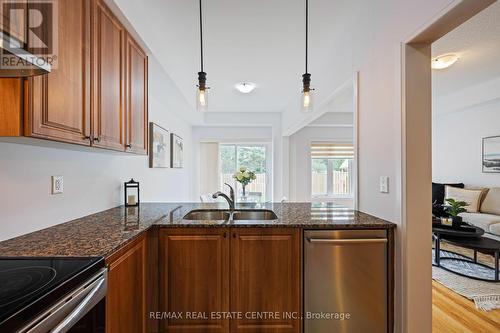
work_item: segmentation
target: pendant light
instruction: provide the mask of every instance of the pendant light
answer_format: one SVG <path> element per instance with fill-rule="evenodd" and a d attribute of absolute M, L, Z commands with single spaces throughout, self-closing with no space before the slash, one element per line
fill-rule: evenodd
<path fill-rule="evenodd" d="M 305 30 L 306 34 L 305 57 L 305 72 L 302 76 L 303 87 L 301 101 L 301 111 L 306 113 L 312 111 L 313 107 L 313 93 L 314 89 L 310 87 L 311 75 L 308 71 L 308 19 L 309 9 L 308 7 L 309 1 L 305 0 L 306 5 L 305 14 Z"/>
<path fill-rule="evenodd" d="M 206 72 L 204 72 L 203 49 L 203 32 L 202 9 L 202 0 L 199 0 L 199 12 L 200 34 L 200 57 L 201 69 L 198 73 L 198 83 L 196 93 L 196 105 L 198 111 L 207 111 L 208 103 L 208 91 L 209 87 L 206 86 Z"/>

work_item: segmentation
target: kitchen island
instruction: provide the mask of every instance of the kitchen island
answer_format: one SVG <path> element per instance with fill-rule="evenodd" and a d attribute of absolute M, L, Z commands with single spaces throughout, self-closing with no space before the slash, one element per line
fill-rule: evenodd
<path fill-rule="evenodd" d="M 108 292 L 106 298 L 106 332 L 281 332 L 286 333 L 311 332 L 307 325 L 317 323 L 304 317 L 304 311 L 321 297 L 308 295 L 305 285 L 310 276 L 317 279 L 327 264 L 335 262 L 347 266 L 330 277 L 345 282 L 343 290 L 325 289 L 334 299 L 343 293 L 352 299 L 358 296 L 347 293 L 351 277 L 342 277 L 342 270 L 354 272 L 352 278 L 363 286 L 370 285 L 368 301 L 376 310 L 350 302 L 350 310 L 339 306 L 330 310 L 339 312 L 334 321 L 344 320 L 342 326 L 361 322 L 363 328 L 366 315 L 376 316 L 381 323 L 379 328 L 370 327 L 372 332 L 392 332 L 393 290 L 394 224 L 364 213 L 330 204 L 292 203 L 241 204 L 234 208 L 240 211 L 273 211 L 277 217 L 271 220 L 217 219 L 187 219 L 188 213 L 195 211 L 216 211 L 226 217 L 227 203 L 144 203 L 137 207 L 117 207 L 15 238 L 0 243 L 0 256 L 24 256 L 47 257 L 73 256 L 82 257 L 104 257 L 108 268 Z M 329 253 L 335 254 L 318 267 L 305 257 L 306 243 L 317 249 L 329 241 L 335 252 L 318 252 L 310 258 L 320 257 Z M 305 237 L 312 231 L 326 232 L 313 239 Z M 369 259 L 371 253 L 379 253 L 376 260 Z M 333 232 L 333 238 L 324 239 Z M 333 240 L 343 246 L 334 245 Z M 347 315 L 355 319 L 344 319 Z M 334 280 L 327 283 L 334 286 Z"/>

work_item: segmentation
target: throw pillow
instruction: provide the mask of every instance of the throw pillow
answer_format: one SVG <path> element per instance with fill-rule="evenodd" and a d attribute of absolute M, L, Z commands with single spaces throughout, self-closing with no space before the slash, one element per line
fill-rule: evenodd
<path fill-rule="evenodd" d="M 445 199 L 452 198 L 458 201 L 462 201 L 467 202 L 468 206 L 464 208 L 470 213 L 478 213 L 483 191 L 482 189 L 475 190 L 469 189 L 463 189 L 457 188 L 450 186 L 446 186 L 445 191 L 446 192 Z"/>
<path fill-rule="evenodd" d="M 491 188 L 486 195 L 481 206 L 481 213 L 500 215 L 500 188 Z"/>
<path fill-rule="evenodd" d="M 433 182 L 432 185 L 432 197 L 433 203 L 439 204 L 443 204 L 444 203 L 445 193 L 445 186 L 450 186 L 463 189 L 466 186 L 462 183 L 437 183 Z"/>

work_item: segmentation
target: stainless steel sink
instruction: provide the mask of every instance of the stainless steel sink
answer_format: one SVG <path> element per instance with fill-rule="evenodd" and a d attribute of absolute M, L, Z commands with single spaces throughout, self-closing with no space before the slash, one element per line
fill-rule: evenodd
<path fill-rule="evenodd" d="M 273 211 L 269 210 L 243 210 L 241 211 L 235 211 L 233 215 L 233 220 L 274 220 L 278 218 L 276 214 Z"/>
<path fill-rule="evenodd" d="M 230 213 L 225 211 L 215 210 L 193 210 L 184 216 L 183 219 L 188 220 L 223 220 L 225 221 L 230 219 Z"/>

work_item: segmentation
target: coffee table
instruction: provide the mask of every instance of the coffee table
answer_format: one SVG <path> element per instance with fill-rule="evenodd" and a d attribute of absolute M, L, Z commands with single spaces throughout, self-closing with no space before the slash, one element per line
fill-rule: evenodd
<path fill-rule="evenodd" d="M 500 241 L 481 236 L 484 234 L 484 230 L 474 226 L 469 226 L 475 229 L 470 231 L 465 231 L 454 229 L 443 228 L 438 225 L 434 225 L 432 229 L 433 235 L 435 242 L 435 256 L 433 265 L 459 275 L 478 280 L 492 282 L 500 282 L 499 271 Z M 467 275 L 453 270 L 440 264 L 442 260 L 454 260 L 473 263 L 491 270 L 492 268 L 477 262 L 477 252 L 491 254 L 495 257 L 494 279 L 484 279 L 479 277 Z M 454 258 L 442 258 L 440 255 L 440 244 L 442 240 L 450 244 L 470 249 L 474 251 L 474 257 L 470 259 Z M 458 254 L 451 251 L 446 251 L 451 253 Z"/>

